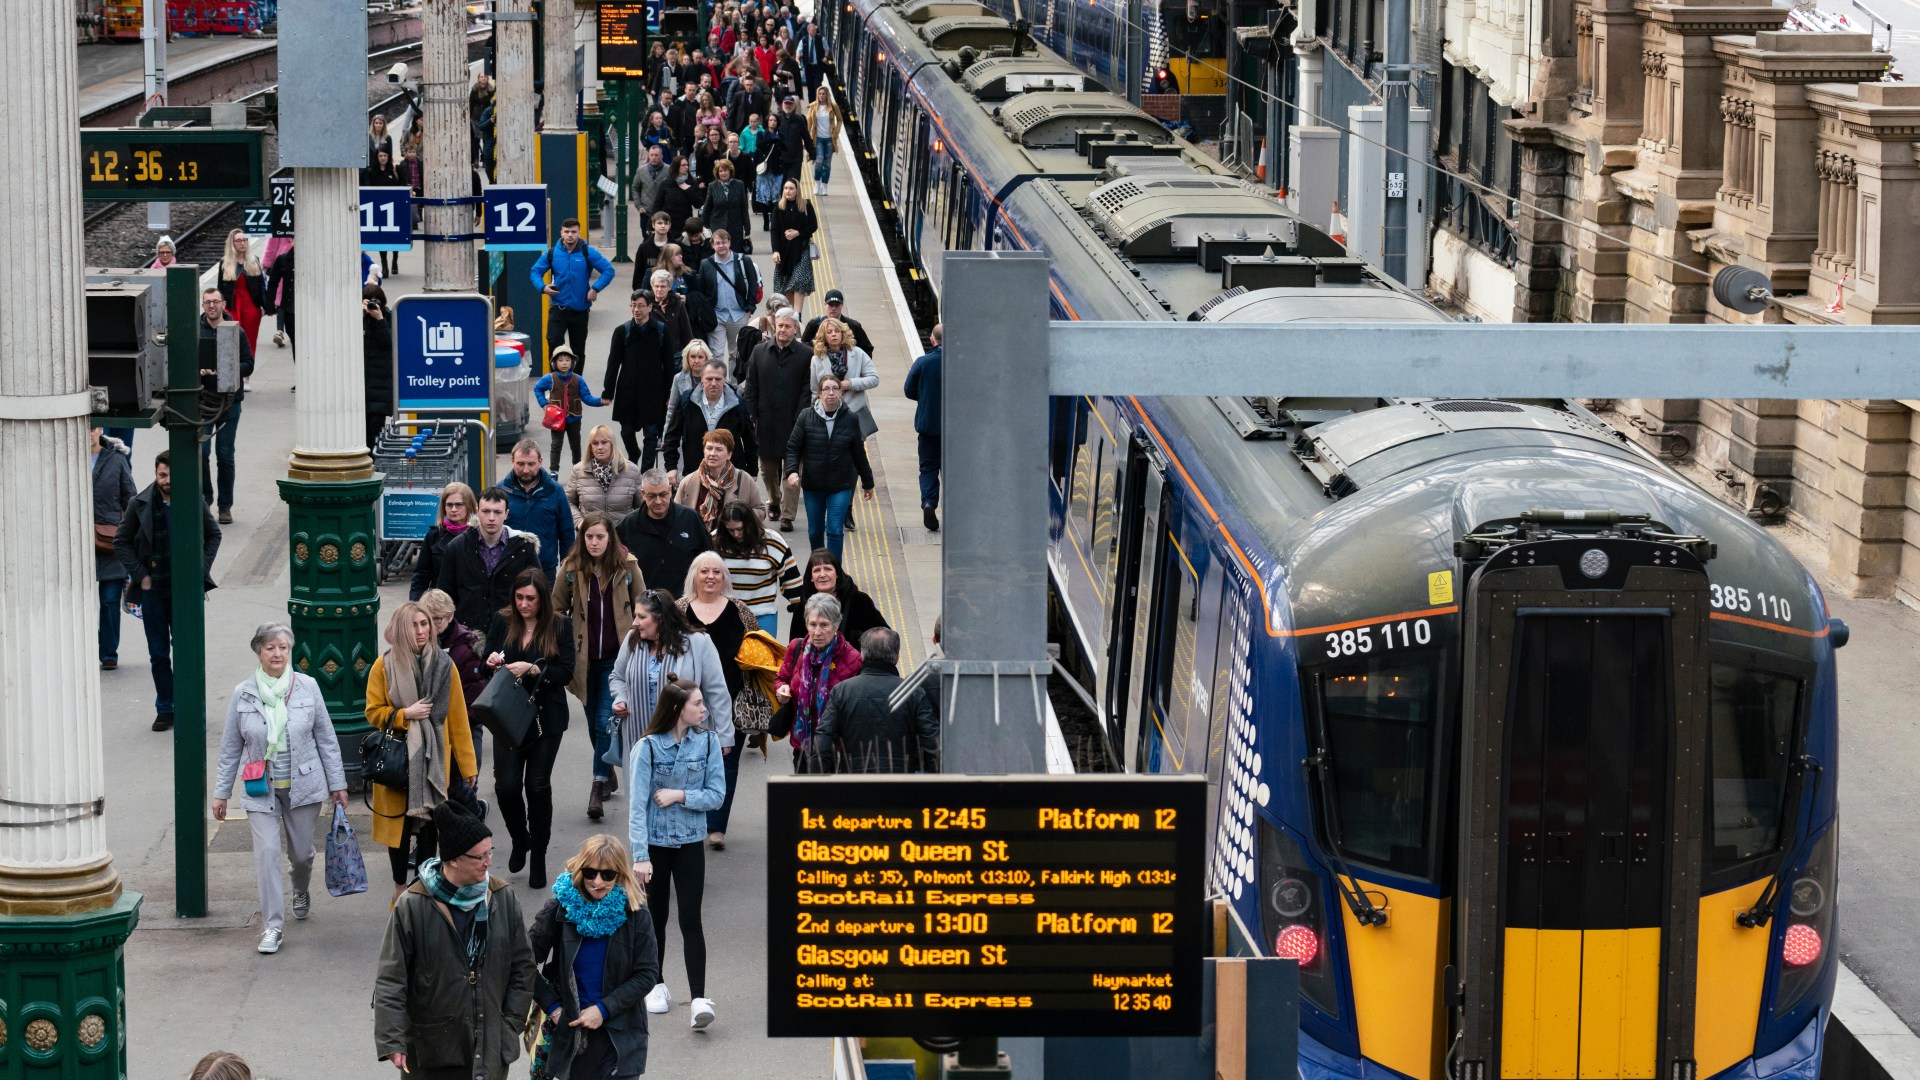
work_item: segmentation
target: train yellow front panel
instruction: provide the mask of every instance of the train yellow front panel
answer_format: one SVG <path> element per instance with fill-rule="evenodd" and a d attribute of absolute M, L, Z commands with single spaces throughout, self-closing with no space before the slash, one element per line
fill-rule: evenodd
<path fill-rule="evenodd" d="M 1695 1056 L 1698 1076 L 1710 1076 L 1753 1054 L 1770 934 L 1767 928 L 1748 928 L 1738 925 L 1736 916 L 1753 905 L 1767 885 L 1764 879 L 1705 897 L 1700 901 L 1695 1032 Z"/>
<path fill-rule="evenodd" d="M 1579 1031 L 1579 1075 L 1587 1080 L 1655 1076 L 1660 992 L 1660 929 L 1654 928 L 1583 931 Z"/>
<path fill-rule="evenodd" d="M 1509 1080 L 1573 1080 L 1578 1075 L 1582 944 L 1582 930 L 1543 930 L 1509 927 L 1504 932 L 1505 952 L 1502 1031 L 1501 1075 Z"/>
<path fill-rule="evenodd" d="M 1434 1080 L 1440 1045 L 1442 1017 L 1439 994 L 1439 974 L 1445 963 L 1442 941 L 1449 919 L 1450 901 L 1362 884 L 1371 894 L 1384 894 L 1390 917 L 1385 926 L 1362 927 L 1342 904 L 1348 959 L 1362 1056 L 1417 1080 Z"/>

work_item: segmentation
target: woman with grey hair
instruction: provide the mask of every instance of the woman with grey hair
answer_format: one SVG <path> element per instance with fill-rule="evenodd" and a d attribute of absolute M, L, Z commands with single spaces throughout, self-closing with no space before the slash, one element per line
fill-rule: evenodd
<path fill-rule="evenodd" d="M 288 896 L 283 892 L 280 865 L 283 849 L 292 869 L 291 909 L 296 921 L 308 918 L 315 829 L 319 809 L 328 801 L 345 808 L 346 779 L 339 745 L 318 684 L 310 677 L 290 669 L 293 631 L 282 623 L 265 623 L 257 629 L 250 644 L 258 659 L 256 672 L 233 689 L 222 737 L 211 811 L 216 821 L 224 821 L 236 777 L 243 782 L 240 804 L 249 822 L 263 925 L 257 952 L 275 954 L 281 946 Z"/>
<path fill-rule="evenodd" d="M 832 688 L 861 671 L 861 654 L 841 635 L 842 609 L 838 600 L 828 593 L 817 593 L 807 600 L 804 607 L 806 634 L 790 642 L 776 678 L 775 694 L 780 707 L 793 706 L 791 738 L 796 773 L 820 771 L 807 752 Z"/>

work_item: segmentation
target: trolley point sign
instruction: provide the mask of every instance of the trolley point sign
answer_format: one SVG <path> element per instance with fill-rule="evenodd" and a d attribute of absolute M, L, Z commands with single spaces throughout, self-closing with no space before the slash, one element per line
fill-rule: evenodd
<path fill-rule="evenodd" d="M 491 406 L 491 379 L 493 364 L 492 306 L 488 297 L 476 294 L 419 294 L 402 297 L 393 304 L 396 412 L 454 413 L 487 411 Z"/>
<path fill-rule="evenodd" d="M 768 1034 L 775 1036 L 862 1035 L 1035 1035 L 1104 1030 L 1118 1023 L 1131 1035 L 1193 1035 L 1199 1031 L 1207 912 L 1203 891 L 1207 788 L 1202 778 L 798 777 L 768 784 Z"/>

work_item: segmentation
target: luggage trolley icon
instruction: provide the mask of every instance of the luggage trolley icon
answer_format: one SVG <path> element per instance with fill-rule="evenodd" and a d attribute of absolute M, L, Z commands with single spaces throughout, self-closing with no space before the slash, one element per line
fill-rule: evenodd
<path fill-rule="evenodd" d="M 449 321 L 443 320 L 436 325 L 429 326 L 425 318 L 416 316 L 421 325 L 422 339 L 422 353 L 425 365 L 431 366 L 436 359 L 450 359 L 457 367 L 463 363 L 463 329 Z"/>

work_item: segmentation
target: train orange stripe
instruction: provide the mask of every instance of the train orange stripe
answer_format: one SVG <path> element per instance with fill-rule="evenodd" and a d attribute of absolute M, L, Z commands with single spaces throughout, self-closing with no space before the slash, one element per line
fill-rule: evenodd
<path fill-rule="evenodd" d="M 1459 609 L 1457 605 L 1451 605 L 1369 618 L 1335 624 L 1285 631 L 1281 633 L 1298 637 L 1357 628 L 1410 619 L 1458 614 Z"/>
<path fill-rule="evenodd" d="M 1829 635 L 1830 627 L 1824 626 L 1817 631 L 1809 631 L 1775 623 L 1725 613 L 1716 612 L 1709 614 L 1712 620 L 1725 621 L 1806 638 L 1823 638 Z"/>

